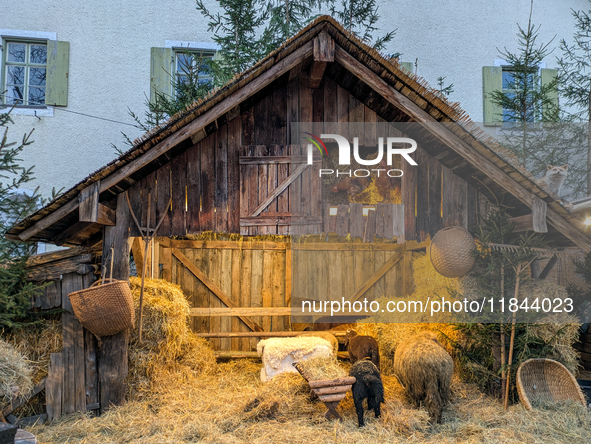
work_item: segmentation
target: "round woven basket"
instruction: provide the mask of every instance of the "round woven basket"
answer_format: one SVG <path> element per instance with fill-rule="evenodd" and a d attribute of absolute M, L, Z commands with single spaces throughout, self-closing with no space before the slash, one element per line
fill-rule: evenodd
<path fill-rule="evenodd" d="M 554 360 L 542 358 L 535 358 L 523 362 L 519 367 L 517 372 L 516 381 L 517 388 L 520 400 L 527 410 L 533 410 L 532 404 L 557 403 L 571 400 L 575 402 L 580 402 L 584 407 L 586 404 L 585 398 L 575 378 L 564 365 Z"/>
<path fill-rule="evenodd" d="M 86 289 L 70 293 L 69 298 L 75 315 L 83 326 L 98 337 L 109 336 L 134 326 L 135 315 L 131 290 L 127 281 L 112 280 L 111 282 L 100 285 L 100 281 L 95 282 L 92 286 Z"/>
<path fill-rule="evenodd" d="M 437 232 L 432 241 L 430 249 L 430 255 L 431 261 L 435 269 L 442 275 L 449 278 L 454 278 L 461 277 L 470 271 L 476 261 L 472 251 L 476 248 L 475 241 L 470 233 L 465 229 L 461 227 L 448 227 Z"/>

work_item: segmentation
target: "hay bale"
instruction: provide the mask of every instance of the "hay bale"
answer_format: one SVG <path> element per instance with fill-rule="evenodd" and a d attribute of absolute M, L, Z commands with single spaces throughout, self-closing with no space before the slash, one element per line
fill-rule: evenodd
<path fill-rule="evenodd" d="M 189 378 L 211 372 L 216 368 L 215 355 L 205 339 L 197 337 L 189 328 L 188 321 L 190 306 L 180 287 L 163 280 L 146 279 L 144 289 L 143 326 L 143 342 L 139 342 L 137 327 L 132 331 L 129 349 L 129 371 L 128 384 L 130 392 L 137 394 L 166 386 L 179 381 L 185 381 Z M 141 278 L 131 277 L 130 282 L 136 313 L 136 319 L 139 319 L 139 301 Z"/>
<path fill-rule="evenodd" d="M 42 321 L 38 324 L 25 328 L 12 331 L 5 339 L 9 343 L 27 359 L 28 363 L 32 370 L 32 379 L 34 385 L 47 376 L 50 358 L 50 354 L 55 353 L 60 353 L 63 348 L 62 323 L 60 319 L 50 319 Z"/>
<path fill-rule="evenodd" d="M 0 405 L 8 403 L 13 397 L 29 393 L 32 388 L 32 377 L 31 379 L 32 370 L 23 356 L 11 345 L 0 338 Z"/>

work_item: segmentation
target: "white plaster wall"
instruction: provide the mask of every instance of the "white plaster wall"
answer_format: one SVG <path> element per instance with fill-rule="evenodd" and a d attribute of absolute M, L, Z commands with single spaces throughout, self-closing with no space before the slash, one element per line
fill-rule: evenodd
<path fill-rule="evenodd" d="M 128 107 L 140 115 L 144 109 L 145 96 L 149 94 L 150 48 L 156 46 L 163 47 L 168 40 L 212 42 L 212 35 L 207 32 L 206 22 L 196 10 L 194 0 L 104 0 L 99 3 L 68 0 L 18 0 L 1 9 L 0 29 L 57 32 L 57 39 L 70 42 L 68 111 L 81 112 L 131 124 Z M 517 49 L 516 22 L 526 26 L 529 12 L 530 0 L 379 0 L 382 31 L 398 28 L 397 34 L 385 52 L 402 52 L 401 61 L 418 61 L 418 74 L 434 85 L 438 76 L 446 76 L 446 82 L 454 82 L 455 90 L 449 99 L 460 102 L 475 122 L 482 120 L 482 66 L 493 64 L 495 58 L 499 58 L 497 48 Z M 120 131 L 126 132 L 132 139 L 141 133 L 132 127 L 73 114 L 56 108 L 53 117 L 13 116 L 16 124 L 10 129 L 13 141 L 33 127 L 35 144 L 28 147 L 23 157 L 26 164 L 36 166 L 36 185 L 40 185 L 42 194 L 49 195 L 52 187 L 70 187 L 117 156 L 110 143 L 125 149 Z M 590 9 L 590 4 L 585 0 L 535 0 L 533 22 L 542 25 L 539 41 L 548 41 L 556 34 L 555 46 L 561 38 L 572 38 L 573 22 L 570 9 Z M 547 67 L 556 67 L 551 55 Z"/>

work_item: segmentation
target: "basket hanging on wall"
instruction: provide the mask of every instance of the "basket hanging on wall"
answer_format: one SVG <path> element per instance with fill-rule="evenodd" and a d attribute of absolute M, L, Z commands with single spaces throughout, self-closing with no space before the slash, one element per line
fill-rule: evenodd
<path fill-rule="evenodd" d="M 135 314 L 132 294 L 128 282 L 110 279 L 112 281 L 98 285 L 100 281 L 95 282 L 92 286 L 86 289 L 70 293 L 69 297 L 74 313 L 82 325 L 96 336 L 101 337 L 113 335 L 134 326 L 135 320 Z"/>
<path fill-rule="evenodd" d="M 430 249 L 430 257 L 433 265 L 437 272 L 446 277 L 451 278 L 456 278 L 461 277 L 470 271 L 476 261 L 472 251 L 476 248 L 475 240 L 470 233 L 464 227 L 455 227 L 445 228 L 437 232 L 432 241 Z"/>

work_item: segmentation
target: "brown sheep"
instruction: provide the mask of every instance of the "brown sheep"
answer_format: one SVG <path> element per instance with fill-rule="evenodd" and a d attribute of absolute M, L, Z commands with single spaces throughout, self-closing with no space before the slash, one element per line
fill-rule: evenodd
<path fill-rule="evenodd" d="M 324 339 L 330 342 L 332 346 L 335 359 L 337 358 L 337 354 L 339 346 L 339 343 L 336 337 L 332 333 L 325 331 L 309 331 L 298 334 L 298 337 L 306 336 L 307 337 L 316 337 Z"/>
<path fill-rule="evenodd" d="M 450 399 L 450 386 L 454 367 L 452 358 L 437 340 L 434 334 L 430 332 L 425 332 L 399 344 L 396 350 L 394 358 L 394 372 L 415 407 L 419 407 L 421 401 L 425 400 L 425 406 L 432 420 L 441 423 L 443 409 Z"/>
<path fill-rule="evenodd" d="M 368 336 L 358 335 L 354 330 L 350 329 L 346 332 L 345 345 L 349 354 L 350 362 L 353 364 L 359 360 L 370 359 L 380 371 L 380 365 L 379 346 L 375 338 Z"/>

